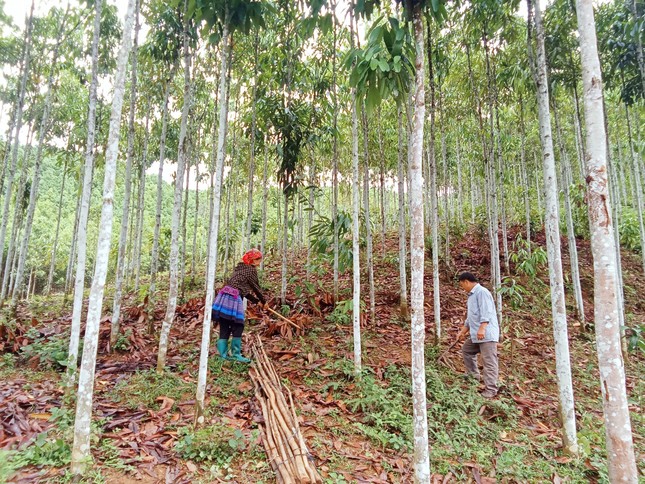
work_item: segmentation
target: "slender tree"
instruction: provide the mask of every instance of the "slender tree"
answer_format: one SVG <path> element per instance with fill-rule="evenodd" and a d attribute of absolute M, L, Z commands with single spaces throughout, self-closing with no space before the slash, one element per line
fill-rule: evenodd
<path fill-rule="evenodd" d="M 602 79 L 598 54 L 593 6 L 591 0 L 576 0 L 580 45 L 586 131 L 586 173 L 588 209 L 591 232 L 591 245 L 594 264 L 594 313 L 597 351 L 599 365 L 608 458 L 609 482 L 627 482 L 634 483 L 638 481 L 625 383 L 625 373 L 621 347 L 617 295 L 616 264 L 611 203 L 608 190 L 607 169 L 607 150 L 603 110 Z"/>
<path fill-rule="evenodd" d="M 134 152 L 135 124 L 135 117 L 137 97 L 137 67 L 138 45 L 138 34 L 140 29 L 139 16 L 139 2 L 137 1 L 135 12 L 135 21 L 133 47 L 131 53 L 131 68 L 130 101 L 128 128 L 128 135 L 124 182 L 124 192 L 120 232 L 118 245 L 115 288 L 111 321 L 110 344 L 112 349 L 117 342 L 120 326 L 120 316 L 125 268 L 125 256 L 128 228 L 132 179 L 132 161 Z"/>
<path fill-rule="evenodd" d="M 184 175 L 187 153 L 187 138 L 188 120 L 191 104 L 191 61 L 192 55 L 189 46 L 189 22 L 187 0 L 185 0 L 183 11 L 184 21 L 183 44 L 184 70 L 184 93 L 177 159 L 177 169 L 175 178 L 173 206 L 171 225 L 171 234 L 169 264 L 169 287 L 167 307 L 160 334 L 157 362 L 157 372 L 162 373 L 165 367 L 169 340 L 170 330 L 174 321 L 178 295 L 179 281 L 179 241 Z"/>
<path fill-rule="evenodd" d="M 75 385 L 81 326 L 81 316 L 85 284 L 85 272 L 87 241 L 87 225 L 94 168 L 94 146 L 95 142 L 98 72 L 98 50 L 101 20 L 102 0 L 96 0 L 94 6 L 94 29 L 92 45 L 92 62 L 87 123 L 87 135 L 85 151 L 85 162 L 83 167 L 82 186 L 78 215 L 78 221 L 75 240 L 76 262 L 76 267 L 74 283 L 74 297 L 67 366 L 67 387 L 69 392 Z"/>
<path fill-rule="evenodd" d="M 543 158 L 544 186 L 546 212 L 545 217 L 545 227 L 550 284 L 553 325 L 556 359 L 556 374 L 558 383 L 564 450 L 570 454 L 577 454 L 578 450 L 575 420 L 575 413 L 572 382 L 569 351 L 565 296 L 560 243 L 558 185 L 557 181 L 549 107 L 549 93 L 542 16 L 539 2 L 535 2 L 534 17 L 536 32 L 536 48 L 537 54 L 533 71 L 537 91 L 539 126 Z M 527 0 L 529 14 L 532 10 L 532 0 Z M 532 58 L 532 46 L 529 42 L 529 51 Z"/>
<path fill-rule="evenodd" d="M 129 0 L 124 25 L 121 47 L 118 55 L 106 156 L 102 206 L 95 268 L 89 299 L 82 358 L 79 379 L 74 427 L 74 440 L 72 448 L 71 469 L 74 475 L 83 474 L 88 467 L 90 456 L 90 440 L 92 405 L 96 359 L 104 290 L 108 267 L 113 217 L 113 206 L 122 109 L 125 87 L 126 66 L 132 41 L 132 32 L 136 0 Z"/>

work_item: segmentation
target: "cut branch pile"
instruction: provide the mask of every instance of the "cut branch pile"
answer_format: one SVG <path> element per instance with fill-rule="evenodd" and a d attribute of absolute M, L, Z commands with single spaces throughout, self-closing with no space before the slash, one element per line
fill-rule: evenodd
<path fill-rule="evenodd" d="M 264 419 L 264 425 L 260 424 L 262 441 L 271 465 L 276 475 L 277 482 L 282 484 L 322 483 L 322 479 L 315 468 L 312 456 L 308 450 L 299 427 L 291 393 L 280 381 L 275 369 L 266 354 L 260 338 L 256 337 L 252 350 L 255 362 L 250 374 L 255 386 L 255 395 L 261 407 Z M 285 395 L 285 390 L 288 396 L 288 403 Z"/>

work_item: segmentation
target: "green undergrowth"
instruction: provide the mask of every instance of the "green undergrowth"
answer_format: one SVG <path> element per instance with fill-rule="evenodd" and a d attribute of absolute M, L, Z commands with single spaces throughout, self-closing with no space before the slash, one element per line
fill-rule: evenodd
<path fill-rule="evenodd" d="M 482 476 L 490 476 L 506 482 L 544 482 L 555 475 L 574 483 L 585 483 L 591 481 L 606 482 L 606 457 L 604 445 L 604 430 L 593 413 L 584 413 L 579 420 L 580 457 L 572 458 L 563 455 L 559 435 L 533 433 L 521 419 L 521 412 L 514 400 L 502 393 L 495 400 L 485 400 L 479 394 L 476 387 L 448 369 L 435 363 L 436 349 L 428 345 L 426 364 L 428 429 L 430 443 L 432 471 L 443 475 L 450 473 L 460 481 L 472 479 L 472 466 L 480 467 Z M 352 361 L 337 360 L 323 366 L 324 373 L 318 376 L 314 370 L 304 381 L 323 394 L 330 393 L 338 400 L 342 400 L 350 411 L 358 417 L 347 419 L 341 412 L 332 411 L 327 415 L 334 423 L 331 432 L 339 441 L 348 441 L 359 436 L 368 439 L 381 451 L 409 454 L 413 453 L 412 396 L 410 369 L 406 366 L 392 364 L 379 368 L 365 368 L 360 379 L 354 377 Z M 352 463 L 341 461 L 332 459 L 331 463 L 336 469 L 351 468 Z"/>
<path fill-rule="evenodd" d="M 166 397 L 178 402 L 185 396 L 194 394 L 194 384 L 185 381 L 178 375 L 169 371 L 159 374 L 153 369 L 143 371 L 139 371 L 117 383 L 107 394 L 108 398 L 114 402 L 122 404 L 131 409 L 142 407 L 158 411 L 162 403 L 160 397 Z"/>
<path fill-rule="evenodd" d="M 209 383 L 214 387 L 211 393 L 211 407 L 215 407 L 221 405 L 225 405 L 232 400 L 238 400 L 243 397 L 250 397 L 253 393 L 252 386 L 249 375 L 249 365 L 233 361 L 224 360 L 218 356 L 214 356 L 209 359 L 209 371 L 208 378 L 212 379 Z"/>
<path fill-rule="evenodd" d="M 73 410 L 62 407 L 53 407 L 50 412 L 49 422 L 56 424 L 40 434 L 26 445 L 17 449 L 0 451 L 0 483 L 11 482 L 17 471 L 26 468 L 31 468 L 35 472 L 52 468 L 67 468 L 71 461 L 71 448 L 73 440 L 74 416 Z M 103 458 L 102 467 L 116 469 L 122 471 L 132 470 L 132 467 L 124 464 L 119 455 L 119 451 L 115 448 L 110 440 L 101 438 L 101 430 L 106 422 L 106 419 L 93 419 L 91 426 L 91 444 Z M 86 476 L 82 482 L 91 482 L 96 483 L 105 482 L 98 470 L 95 469 Z M 45 482 L 72 482 L 72 475 L 67 471 L 57 478 L 48 478 Z"/>

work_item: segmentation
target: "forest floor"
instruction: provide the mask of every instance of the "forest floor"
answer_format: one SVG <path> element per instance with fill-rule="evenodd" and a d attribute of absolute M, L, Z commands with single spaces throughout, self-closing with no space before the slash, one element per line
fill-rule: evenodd
<path fill-rule="evenodd" d="M 439 347 L 435 346 L 431 257 L 426 257 L 427 396 L 433 482 L 551 482 L 607 482 L 601 398 L 593 329 L 586 330 L 573 315 L 574 304 L 568 299 L 570 342 L 580 453 L 576 458 L 563 455 L 560 434 L 547 268 L 543 266 L 536 278 L 516 274 L 522 257 L 509 268 L 516 285 L 509 282 L 503 325 L 505 337 L 499 348 L 501 391 L 495 400 L 482 399 L 476 386 L 465 379 L 458 345 L 439 363 L 436 358 L 452 344 L 465 313 L 466 297 L 455 281 L 457 272 L 469 269 L 488 281 L 490 260 L 483 234 L 472 231 L 452 243 L 450 264 L 442 264 L 440 289 L 443 336 Z M 247 333 L 260 334 L 281 378 L 293 393 L 302 431 L 321 474 L 328 483 L 412 483 L 412 403 L 410 387 L 410 330 L 399 314 L 397 241 L 394 237 L 375 241 L 376 318 L 369 319 L 369 303 L 362 326 L 364 375 L 359 379 L 354 378 L 351 314 L 351 275 L 341 278 L 341 303 L 331 306 L 332 277 L 328 267 L 319 267 L 307 282 L 303 258 L 291 260 L 288 302 L 288 316 L 305 328 L 302 334 L 293 334 L 287 325 L 250 307 Z M 266 483 L 275 481 L 256 429 L 262 417 L 245 364 L 219 360 L 212 344 L 207 399 L 207 423 L 201 430 L 192 429 L 203 303 L 198 286 L 180 304 L 171 334 L 167 371 L 159 376 L 155 371 L 158 332 L 164 313 L 165 300 L 156 304 L 153 336 L 149 335 L 139 294 L 125 301 L 123 332 L 112 353 L 108 352 L 109 316 L 102 321 L 95 385 L 93 451 L 94 465 L 86 482 L 150 483 L 213 482 Z M 0 328 L 0 450 L 0 482 L 70 482 L 69 464 L 74 410 L 65 400 L 62 379 L 71 315 L 61 296 L 37 297 L 21 306 L 13 319 L 4 314 Z M 645 472 L 645 417 L 642 400 L 645 393 L 645 356 L 635 349 L 626 362 L 627 385 L 639 470 Z M 642 278 L 640 259 L 635 254 L 623 253 L 627 326 L 645 325 L 645 302 L 638 283 Z M 588 241 L 578 240 L 587 321 L 593 321 L 593 269 Z M 263 281 L 269 295 L 279 294 L 280 262 L 268 256 Z M 509 231 L 509 251 L 522 252 L 514 243 L 515 230 Z M 563 239 L 564 267 L 568 274 L 566 243 Z M 537 244 L 544 247 L 544 236 L 537 235 Z"/>

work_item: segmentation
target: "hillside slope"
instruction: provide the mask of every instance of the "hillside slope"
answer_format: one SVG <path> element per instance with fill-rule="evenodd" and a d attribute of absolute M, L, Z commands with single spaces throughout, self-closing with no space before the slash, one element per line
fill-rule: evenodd
<path fill-rule="evenodd" d="M 558 426 L 558 407 L 547 273 L 543 266 L 537 278 L 515 275 L 514 292 L 507 295 L 500 352 L 501 395 L 491 401 L 482 400 L 474 386 L 461 377 L 463 367 L 457 345 L 439 363 L 436 358 L 452 344 L 465 312 L 466 297 L 453 278 L 461 270 L 472 270 L 486 282 L 490 260 L 486 255 L 488 244 L 475 232 L 469 232 L 451 248 L 452 263 L 442 265 L 440 289 L 444 335 L 439 348 L 434 346 L 431 259 L 427 257 L 426 292 L 428 404 L 432 471 L 439 482 L 606 482 L 604 435 L 593 330 L 586 329 L 571 315 L 569 329 L 581 455 L 575 459 L 562 455 Z M 277 370 L 292 391 L 305 437 L 325 482 L 412 482 L 411 457 L 410 331 L 398 315 L 398 268 L 395 238 L 375 244 L 376 320 L 363 319 L 365 373 L 359 381 L 353 377 L 351 311 L 347 302 L 331 308 L 331 274 L 323 266 L 307 285 L 304 265 L 294 256 L 288 300 L 290 317 L 306 330 L 295 336 L 286 324 L 251 307 L 247 332 L 260 334 Z M 96 482 L 271 482 L 275 481 L 260 442 L 256 425 L 262 419 L 245 366 L 211 357 L 207 398 L 208 424 L 194 433 L 192 423 L 203 306 L 199 288 L 194 288 L 194 297 L 181 305 L 171 335 L 167 373 L 155 374 L 157 336 L 148 336 L 146 317 L 134 296 L 129 300 L 126 320 L 114 353 L 107 353 L 109 317 L 103 319 L 96 380 L 94 412 L 97 438 L 94 442 L 95 469 L 88 480 Z M 4 321 L 0 351 L 4 352 L 0 369 L 0 449 L 15 449 L 0 458 L 0 478 L 12 482 L 65 482 L 73 415 L 65 405 L 60 379 L 70 316 L 55 296 L 22 306 L 16 321 Z M 626 366 L 635 442 L 641 468 L 645 451 L 643 407 L 645 357 L 633 352 Z M 626 252 L 623 256 L 628 324 L 645 321 L 645 303 L 636 285 L 641 276 L 638 257 Z M 587 319 L 593 321 L 593 274 L 588 241 L 579 241 Z M 269 294 L 277 295 L 280 277 L 279 260 L 269 260 L 264 279 Z M 349 273 L 342 278 L 342 300 L 351 300 Z M 154 319 L 155 329 L 160 328 L 164 307 L 159 302 Z"/>

